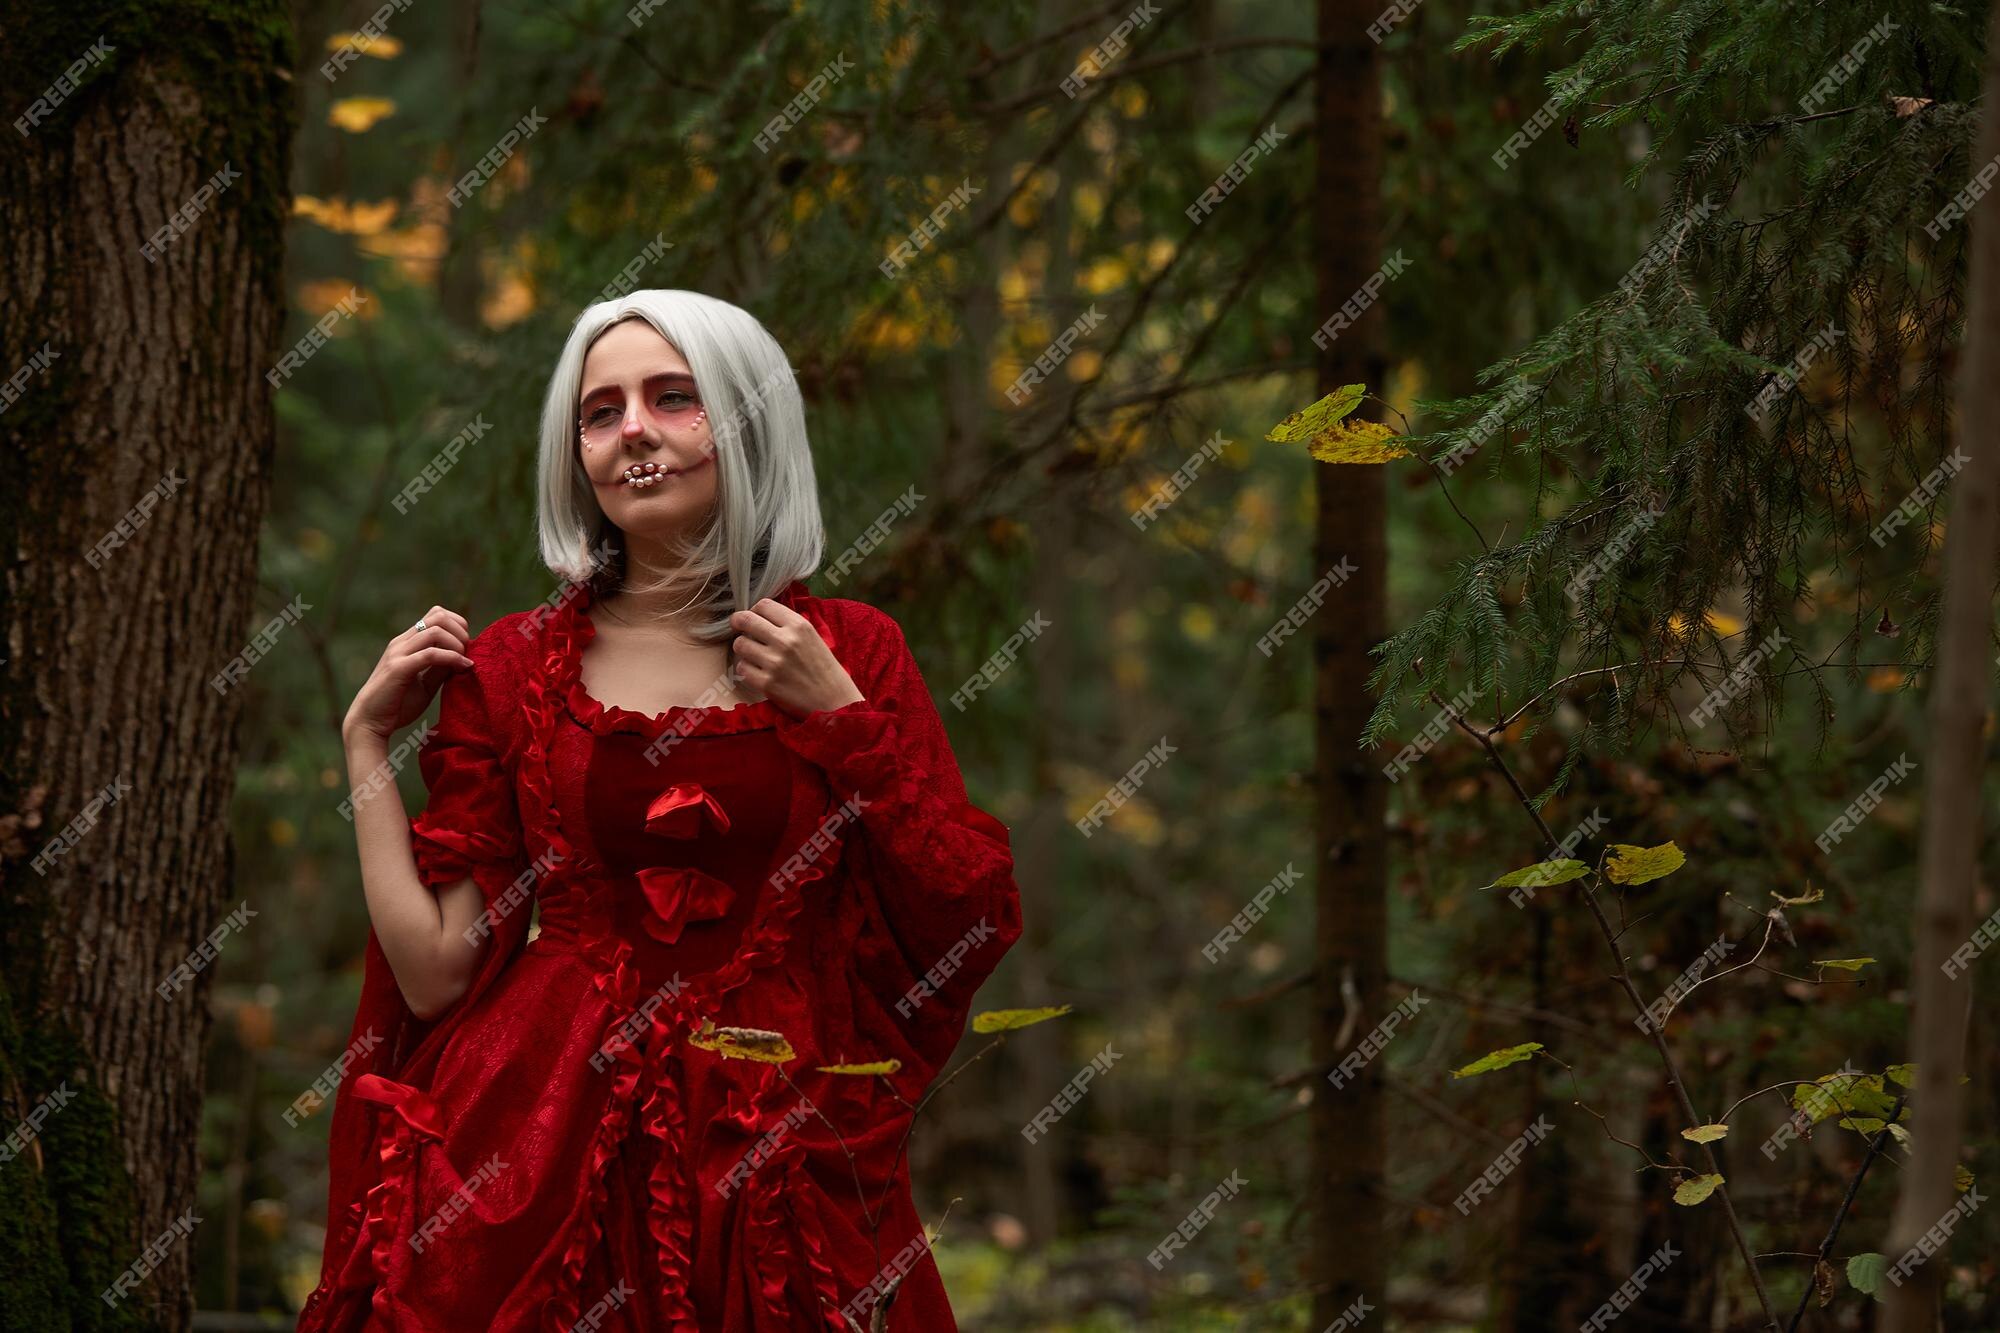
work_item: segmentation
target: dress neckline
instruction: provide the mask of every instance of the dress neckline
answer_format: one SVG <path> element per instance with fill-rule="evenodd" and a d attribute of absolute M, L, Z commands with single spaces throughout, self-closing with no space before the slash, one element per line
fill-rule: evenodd
<path fill-rule="evenodd" d="M 560 693 L 574 719 L 597 736 L 623 732 L 656 738 L 672 730 L 682 735 L 712 735 L 757 730 L 775 726 L 782 714 L 770 698 L 727 706 L 703 705 L 672 705 L 658 714 L 631 709 L 595 699 L 583 685 L 581 660 L 584 649 L 596 637 L 597 628 L 585 610 L 597 598 L 594 589 L 583 583 L 559 610 L 556 627 L 560 636 L 562 681 Z"/>

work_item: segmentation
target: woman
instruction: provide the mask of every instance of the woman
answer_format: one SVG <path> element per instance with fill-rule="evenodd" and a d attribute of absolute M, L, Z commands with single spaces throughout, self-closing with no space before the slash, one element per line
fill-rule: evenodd
<path fill-rule="evenodd" d="M 584 310 L 557 364 L 542 413 L 538 512 L 543 561 L 566 582 L 548 604 L 502 617 L 474 636 L 460 614 L 437 606 L 390 643 L 343 724 L 371 935 L 343 1090 L 332 1115 L 329 1218 L 322 1277 L 297 1326 L 314 1330 L 732 1330 L 864 1329 L 888 1290 L 888 1329 L 956 1328 L 909 1191 L 905 1143 L 913 1109 L 961 1037 L 973 994 L 1022 929 L 1007 828 L 970 803 L 937 711 L 895 621 L 861 602 L 811 597 L 802 582 L 824 547 L 800 396 L 781 349 L 752 316 L 690 291 L 643 291 Z M 442 678 L 440 718 L 418 755 L 429 803 L 410 821 L 390 781 L 390 736 L 422 715 Z M 822 1067 L 894 1061 L 888 1074 L 821 1073 Z"/>

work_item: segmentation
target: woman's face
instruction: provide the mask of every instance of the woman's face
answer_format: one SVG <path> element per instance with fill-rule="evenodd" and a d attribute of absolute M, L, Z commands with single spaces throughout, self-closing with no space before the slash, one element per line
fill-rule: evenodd
<path fill-rule="evenodd" d="M 632 536 L 660 536 L 698 528 L 717 500 L 717 473 L 712 432 L 689 366 L 676 348 L 643 319 L 629 319 L 612 326 L 597 339 L 586 355 L 581 383 L 577 453 L 604 513 L 618 529 Z"/>

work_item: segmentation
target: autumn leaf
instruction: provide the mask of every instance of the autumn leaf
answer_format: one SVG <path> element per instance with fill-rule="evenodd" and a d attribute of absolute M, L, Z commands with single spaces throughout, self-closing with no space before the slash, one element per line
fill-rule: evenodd
<path fill-rule="evenodd" d="M 371 97 L 356 97 L 336 100 L 328 110 L 328 124 L 353 133 L 363 133 L 395 111 L 396 103 L 390 99 Z"/>
<path fill-rule="evenodd" d="M 1897 119 L 1907 118 L 1934 104 L 1933 99 L 1925 97 L 1913 97 L 1889 94 L 1886 98 Z"/>
<path fill-rule="evenodd" d="M 1823 890 L 1814 888 L 1809 885 L 1806 893 L 1798 897 L 1786 897 L 1774 891 L 1769 891 L 1781 907 L 1788 906 L 1800 906 L 1807 905 L 1821 901 L 1824 897 Z"/>
<path fill-rule="evenodd" d="M 1494 1051 L 1451 1073 L 1453 1078 L 1470 1077 L 1494 1071 L 1531 1058 L 1533 1053 L 1544 1049 L 1543 1044 L 1538 1042 L 1531 1042 Z"/>
<path fill-rule="evenodd" d="M 1376 464 L 1411 456 L 1412 451 L 1395 442 L 1400 438 L 1390 427 L 1376 422 L 1362 420 L 1339 423 L 1314 438 L 1309 445 L 1309 455 L 1319 461 L 1338 464 Z"/>
<path fill-rule="evenodd" d="M 377 58 L 390 59 L 402 53 L 403 45 L 398 39 L 385 33 L 370 34 L 350 31 L 330 34 L 326 40 L 326 48 L 332 52 L 350 50 Z"/>
<path fill-rule="evenodd" d="M 1872 957 L 1851 958 L 1818 960 L 1813 960 L 1814 965 L 1822 967 L 1833 967 L 1852 972 L 1859 971 L 1862 967 L 1878 961 Z"/>
<path fill-rule="evenodd" d="M 901 1066 L 900 1059 L 891 1058 L 886 1060 L 863 1063 L 845 1064 L 817 1067 L 817 1072 L 841 1075 L 886 1075 L 895 1073 Z"/>
<path fill-rule="evenodd" d="M 1057 1007 L 1005 1009 L 981 1012 L 973 1017 L 972 1025 L 974 1032 L 985 1033 L 1019 1030 L 1072 1012 L 1073 1005 L 1065 1004 Z"/>
<path fill-rule="evenodd" d="M 747 1059 L 765 1063 L 782 1064 L 795 1058 L 796 1054 L 786 1038 L 780 1033 L 768 1030 L 740 1027 L 717 1027 L 712 1020 L 704 1020 L 702 1030 L 689 1036 L 689 1044 L 702 1049 L 713 1050 L 725 1058 Z"/>
<path fill-rule="evenodd" d="M 1723 1139 L 1728 1133 L 1728 1125 L 1720 1123 L 1714 1123 L 1681 1130 L 1682 1137 L 1697 1143 L 1708 1143 Z"/>
<path fill-rule="evenodd" d="M 1589 865 L 1573 859 L 1558 859 L 1541 862 L 1507 873 L 1485 888 L 1505 888 L 1554 885 L 1573 881 L 1589 873 Z"/>
<path fill-rule="evenodd" d="M 1615 844 L 1610 847 L 1610 857 L 1606 867 L 1606 875 L 1614 883 L 1633 885 L 1654 881 L 1676 871 L 1685 863 L 1684 855 L 1673 842 L 1669 842 L 1650 848 L 1627 844 Z"/>
<path fill-rule="evenodd" d="M 1954 1182 L 1955 1191 L 1962 1193 L 1968 1191 L 1974 1183 L 1974 1177 L 1967 1167 L 1961 1164 L 1955 1167 Z"/>
<path fill-rule="evenodd" d="M 1351 384 L 1338 389 L 1311 405 L 1286 417 L 1264 437 L 1273 442 L 1289 443 L 1312 439 L 1345 418 L 1358 406 L 1366 392 L 1365 384 Z"/>
<path fill-rule="evenodd" d="M 1694 1206 L 1708 1198 L 1725 1178 L 1719 1174 L 1710 1173 L 1692 1177 L 1682 1181 L 1676 1188 L 1673 1196 L 1676 1203 L 1685 1206 Z"/>

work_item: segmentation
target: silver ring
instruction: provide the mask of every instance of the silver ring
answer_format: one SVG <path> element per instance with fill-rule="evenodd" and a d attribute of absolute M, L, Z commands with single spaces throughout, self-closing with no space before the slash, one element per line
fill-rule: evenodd
<path fill-rule="evenodd" d="M 418 631 L 421 631 L 427 628 L 426 617 L 420 616 L 411 628 Z"/>

